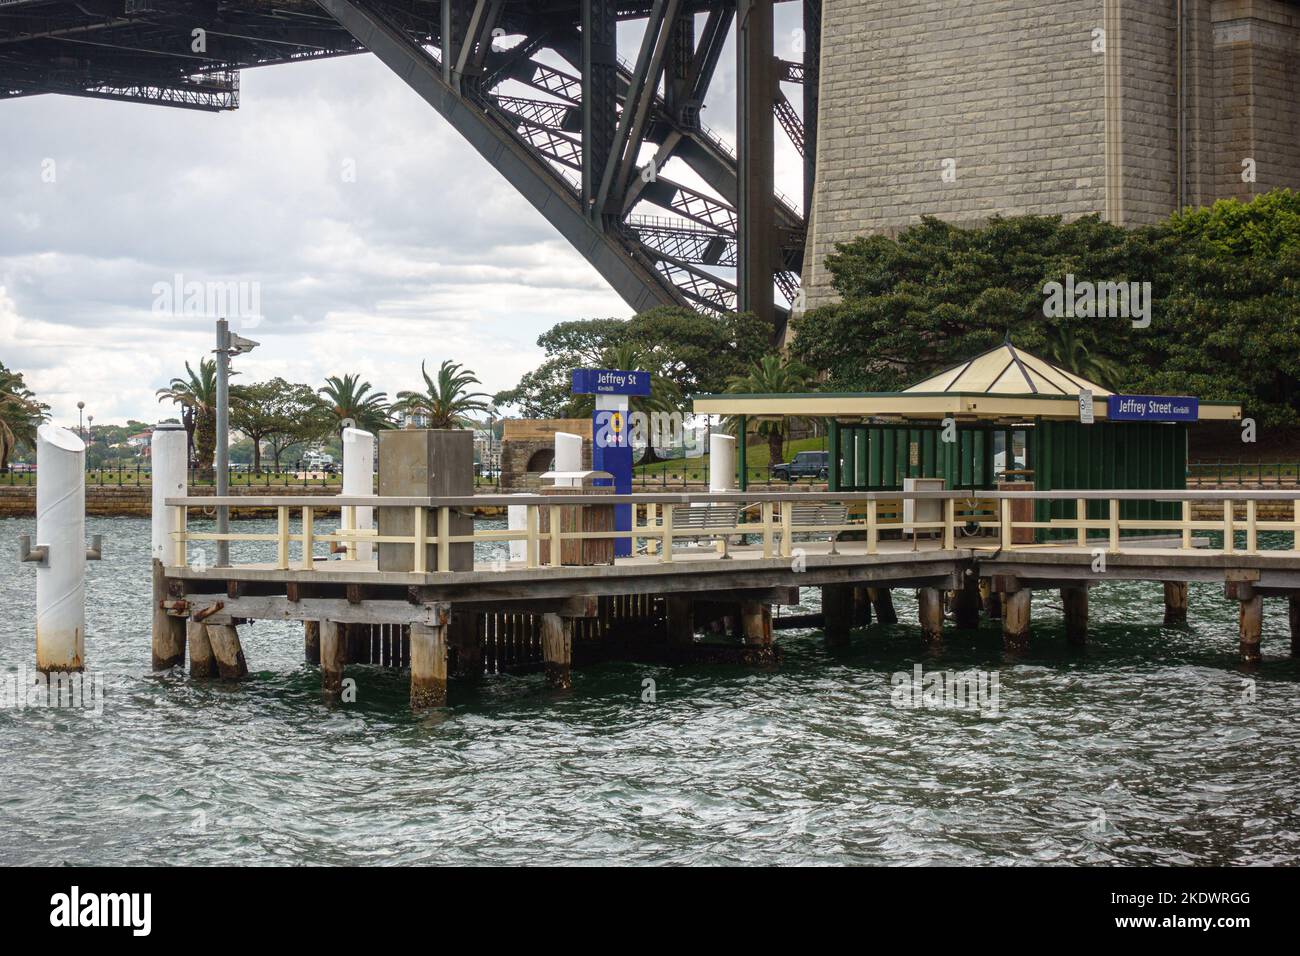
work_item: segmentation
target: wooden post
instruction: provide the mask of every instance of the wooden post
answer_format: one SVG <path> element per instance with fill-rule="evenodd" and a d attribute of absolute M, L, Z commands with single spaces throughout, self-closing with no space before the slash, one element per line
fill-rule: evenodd
<path fill-rule="evenodd" d="M 1031 605 L 1031 592 L 1027 587 L 1013 592 L 1004 593 L 1002 601 L 1004 650 L 1021 651 L 1027 649 L 1030 631 Z"/>
<path fill-rule="evenodd" d="M 410 649 L 411 669 L 410 700 L 412 708 L 417 710 L 445 706 L 447 699 L 447 626 L 412 623 L 410 627 Z"/>
<path fill-rule="evenodd" d="M 740 604 L 742 633 L 745 644 L 766 647 L 772 645 L 773 637 L 771 606 L 765 602 L 745 601 Z"/>
<path fill-rule="evenodd" d="M 221 678 L 230 680 L 243 678 L 249 673 L 237 630 L 233 625 L 207 625 L 208 635 L 216 665 Z"/>
<path fill-rule="evenodd" d="M 923 640 L 929 643 L 936 643 L 942 641 L 942 630 L 944 618 L 943 603 L 943 591 L 937 588 L 926 587 L 918 590 L 918 611 Z"/>
<path fill-rule="evenodd" d="M 1288 595 L 1288 606 L 1291 641 L 1291 657 L 1300 657 L 1300 595 L 1294 594 Z"/>
<path fill-rule="evenodd" d="M 456 665 L 455 677 L 465 680 L 478 680 L 483 673 L 482 651 L 477 632 L 477 615 L 470 612 L 453 612 L 450 617 L 450 646 L 454 651 Z"/>
<path fill-rule="evenodd" d="M 1061 591 L 1064 613 L 1066 637 L 1068 643 L 1076 645 L 1086 644 L 1088 620 L 1088 588 L 1084 587 L 1063 587 Z"/>
<path fill-rule="evenodd" d="M 892 591 L 887 588 L 868 588 L 868 594 L 876 614 L 877 620 L 882 624 L 896 624 L 898 620 L 892 599 Z"/>
<path fill-rule="evenodd" d="M 1188 607 L 1188 582 L 1166 581 L 1163 583 L 1164 599 L 1164 625 L 1185 625 L 1187 621 Z"/>
<path fill-rule="evenodd" d="M 687 596 L 671 594 L 665 596 L 665 603 L 667 640 L 670 646 L 686 646 L 694 643 L 694 626 L 692 602 Z"/>
<path fill-rule="evenodd" d="M 952 604 L 955 626 L 963 630 L 976 630 L 979 626 L 979 615 L 982 602 L 979 576 L 973 573 L 963 574 L 962 588 L 952 592 Z"/>
<path fill-rule="evenodd" d="M 558 614 L 548 613 L 543 615 L 542 624 L 542 646 L 546 678 L 550 686 L 559 689 L 570 689 L 572 685 L 571 671 L 573 618 L 564 618 Z"/>
<path fill-rule="evenodd" d="M 207 679 L 217 676 L 217 669 L 210 642 L 206 625 L 200 621 L 188 620 L 185 624 L 190 652 L 190 676 L 195 679 Z"/>
<path fill-rule="evenodd" d="M 849 644 L 853 609 L 853 586 L 844 584 L 822 585 L 821 596 L 824 623 L 823 628 L 825 642 L 828 647 L 841 647 Z"/>
<path fill-rule="evenodd" d="M 319 665 L 321 660 L 320 643 L 320 622 L 314 621 L 304 621 L 304 657 L 306 664 Z"/>
<path fill-rule="evenodd" d="M 341 626 L 337 622 L 325 620 L 319 623 L 321 677 L 322 681 L 322 689 L 327 695 L 336 696 L 341 692 L 345 659 L 344 637 Z"/>
<path fill-rule="evenodd" d="M 992 588 L 990 579 L 982 578 L 979 586 L 984 612 L 990 620 L 999 620 L 1002 615 L 1001 595 Z"/>
<path fill-rule="evenodd" d="M 168 615 L 162 605 L 168 597 L 165 576 L 162 563 L 159 559 L 152 559 L 152 667 L 154 671 L 166 670 L 173 666 L 184 666 L 186 643 L 186 624 L 184 619 Z"/>
<path fill-rule="evenodd" d="M 858 628 L 870 626 L 872 618 L 871 603 L 866 588 L 852 586 L 852 626 Z"/>
<path fill-rule="evenodd" d="M 1240 639 L 1240 658 L 1243 663 L 1258 663 L 1261 659 L 1260 644 L 1262 635 L 1263 601 L 1262 595 L 1249 589 L 1250 596 L 1240 599 L 1239 627 Z M 1248 589 L 1238 585 L 1239 594 Z"/>

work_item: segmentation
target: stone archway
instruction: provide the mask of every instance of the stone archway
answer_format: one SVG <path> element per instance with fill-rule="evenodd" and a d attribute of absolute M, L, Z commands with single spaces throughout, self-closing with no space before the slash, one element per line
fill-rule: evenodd
<path fill-rule="evenodd" d="M 563 432 L 580 435 L 583 439 L 583 468 L 591 468 L 591 419 L 511 419 L 504 422 L 501 446 L 501 489 L 522 489 L 528 485 L 528 478 L 552 469 L 555 452 L 555 432 Z"/>

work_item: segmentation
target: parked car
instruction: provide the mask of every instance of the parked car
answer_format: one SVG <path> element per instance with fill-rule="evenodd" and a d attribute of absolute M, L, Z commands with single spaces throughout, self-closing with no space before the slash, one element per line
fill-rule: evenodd
<path fill-rule="evenodd" d="M 809 478 L 826 479 L 829 473 L 829 451 L 809 451 L 796 453 L 792 461 L 769 466 L 772 478 L 783 481 L 787 481 L 800 478 Z"/>

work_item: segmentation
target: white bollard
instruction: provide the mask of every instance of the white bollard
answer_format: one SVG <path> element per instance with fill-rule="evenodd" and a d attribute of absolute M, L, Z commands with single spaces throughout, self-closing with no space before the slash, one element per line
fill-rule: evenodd
<path fill-rule="evenodd" d="M 343 466 L 342 494 L 346 496 L 374 496 L 373 480 L 376 442 L 375 435 L 368 431 L 355 428 L 344 428 L 342 436 Z M 352 517 L 351 527 L 356 530 L 369 530 L 374 528 L 374 508 L 361 506 L 351 509 Z M 373 542 L 361 541 L 348 550 L 360 561 L 370 561 L 373 556 Z"/>
<path fill-rule="evenodd" d="M 37 431 L 37 549 L 44 549 L 43 559 L 38 562 L 36 588 L 36 666 L 41 671 L 81 671 L 84 666 L 85 607 L 84 586 L 87 555 L 85 536 L 85 444 L 74 432 L 49 424 L 42 424 Z"/>
<path fill-rule="evenodd" d="M 166 498 L 187 496 L 188 448 L 187 434 L 183 425 L 172 423 L 157 424 L 152 434 L 150 451 L 152 503 L 151 508 L 152 532 L 152 557 L 165 564 L 174 563 L 175 553 L 170 536 L 176 525 L 174 513 L 176 509 L 168 509 L 164 503 Z"/>
<path fill-rule="evenodd" d="M 709 465 L 709 492 L 728 492 L 736 489 L 736 437 L 714 433 L 710 434 L 709 445 L 710 460 Z"/>
<path fill-rule="evenodd" d="M 555 432 L 555 461 L 553 470 L 557 472 L 578 472 L 583 470 L 582 459 L 582 436 L 571 433 Z M 570 487 L 576 485 L 576 480 L 571 478 L 556 478 L 555 483 L 556 487 L 563 486 Z"/>

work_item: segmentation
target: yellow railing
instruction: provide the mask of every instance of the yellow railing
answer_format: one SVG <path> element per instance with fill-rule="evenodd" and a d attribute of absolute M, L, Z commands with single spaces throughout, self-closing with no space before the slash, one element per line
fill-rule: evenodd
<path fill-rule="evenodd" d="M 933 533 L 941 549 L 1100 548 L 1119 554 L 1125 543 L 1139 547 L 1150 538 L 1124 539 L 1124 532 L 1168 532 L 1182 549 L 1194 548 L 1196 532 L 1222 532 L 1224 553 L 1257 554 L 1259 532 L 1278 531 L 1292 535 L 1292 551 L 1300 551 L 1300 491 L 1122 491 L 1003 492 L 827 493 L 810 492 L 601 495 L 553 497 L 538 495 L 451 498 L 311 497 L 170 498 L 173 567 L 189 567 L 190 542 L 275 542 L 274 568 L 313 570 L 316 544 L 343 545 L 345 561 L 356 561 L 358 543 L 405 545 L 412 549 L 411 568 L 417 573 L 450 572 L 452 544 L 524 541 L 525 568 L 541 568 L 542 543 L 548 543 L 547 567 L 561 566 L 563 541 L 633 538 L 637 551 L 667 564 L 673 561 L 673 543 L 684 538 L 723 540 L 745 535 L 754 538 L 763 558 L 792 557 L 796 535 L 857 534 L 866 548 L 853 548 L 853 554 L 879 554 L 882 536 L 905 532 L 915 540 L 922 533 Z M 192 531 L 188 526 L 188 508 L 218 505 L 275 508 L 276 531 L 260 533 Z M 452 514 L 464 514 L 476 505 L 525 507 L 527 514 L 523 529 L 475 529 L 469 534 L 451 534 Z M 566 509 L 609 508 L 617 503 L 633 505 L 632 530 L 563 530 L 562 514 Z M 405 510 L 411 514 L 409 534 L 385 534 L 355 527 L 356 507 Z M 680 510 L 699 504 L 735 505 L 741 520 L 724 527 L 681 527 L 675 519 Z M 1035 521 L 1014 519 L 1013 504 L 1023 500 L 1075 500 L 1075 517 Z M 1182 517 L 1175 519 L 1121 519 L 1121 504 L 1134 501 L 1182 502 Z M 847 520 L 834 524 L 798 524 L 791 504 L 846 505 Z M 1072 540 L 1030 544 L 1014 542 L 1020 528 L 1073 532 Z M 1291 520 L 1260 520 L 1259 501 L 1290 501 Z M 940 503 L 938 521 L 905 517 L 904 501 Z M 1193 504 L 1211 502 L 1222 517 L 1193 520 Z M 321 529 L 320 510 L 341 508 L 342 518 L 337 527 Z M 1089 501 L 1106 501 L 1105 517 L 1088 518 Z M 292 511 L 300 511 L 300 530 L 292 531 Z M 1245 549 L 1236 548 L 1235 535 L 1244 531 Z M 291 559 L 291 544 L 301 546 L 296 562 Z M 1244 520 L 1237 519 L 1237 505 L 1244 505 Z M 545 509 L 549 527 L 543 530 L 541 517 Z"/>

